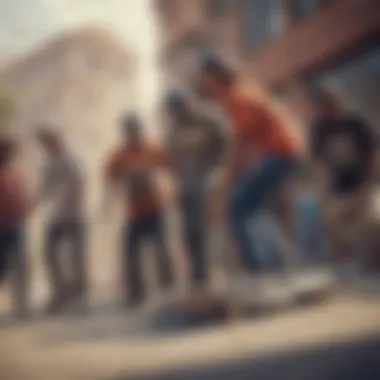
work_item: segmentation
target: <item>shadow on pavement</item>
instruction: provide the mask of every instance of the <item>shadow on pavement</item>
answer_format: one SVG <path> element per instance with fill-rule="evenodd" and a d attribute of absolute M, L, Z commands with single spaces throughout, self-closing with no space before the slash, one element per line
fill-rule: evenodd
<path fill-rule="evenodd" d="M 151 338 L 155 336 L 176 334 L 180 332 L 185 332 L 190 328 L 186 322 L 185 316 L 182 310 L 175 304 L 165 304 L 153 309 L 148 309 L 144 308 L 133 310 L 121 310 L 116 308 L 105 313 L 98 313 L 97 311 L 86 318 L 79 318 L 70 320 L 66 319 L 67 323 L 63 323 L 59 324 L 54 328 L 42 333 L 40 337 L 40 343 L 47 345 L 57 345 L 79 343 L 106 340 L 125 340 Z"/>
<path fill-rule="evenodd" d="M 191 331 L 206 329 L 211 326 L 215 327 L 222 324 L 227 321 L 209 321 L 196 325 L 189 323 L 188 318 L 186 317 L 184 305 L 176 302 L 169 302 L 158 305 L 153 308 L 144 308 L 133 310 L 127 310 L 121 311 L 115 308 L 112 312 L 101 314 L 97 313 L 93 314 L 89 314 L 88 318 L 73 318 L 72 320 L 62 319 L 67 322 L 59 324 L 54 328 L 40 334 L 39 341 L 44 345 L 57 345 L 61 346 L 67 344 L 90 342 L 105 340 L 129 341 L 134 340 L 149 339 L 160 336 L 168 336 Z M 297 312 L 298 308 L 289 308 L 291 309 L 278 311 L 274 310 L 253 310 L 249 315 L 241 316 L 238 319 L 244 319 L 257 320 L 264 317 L 276 317 L 279 311 L 282 314 L 286 313 Z"/>
<path fill-rule="evenodd" d="M 207 366 L 186 368 L 180 368 L 173 371 L 141 377 L 135 376 L 131 377 L 121 376 L 103 380 L 235 380 L 341 380 L 380 380 L 380 336 L 377 337 L 354 342 L 332 345 L 310 349 L 270 355 L 265 357 L 255 357 L 238 361 L 218 363 Z"/>

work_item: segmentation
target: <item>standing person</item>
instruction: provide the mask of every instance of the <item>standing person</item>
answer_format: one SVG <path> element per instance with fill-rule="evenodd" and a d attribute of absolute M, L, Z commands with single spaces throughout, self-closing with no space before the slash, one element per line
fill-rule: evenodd
<path fill-rule="evenodd" d="M 25 236 L 25 222 L 28 207 L 27 186 L 25 175 L 16 162 L 16 142 L 8 137 L 1 137 L 0 140 L 0 285 L 9 276 L 13 279 L 14 297 L 13 297 L 15 312 L 17 316 L 22 317 L 26 315 L 27 311 L 27 285 L 28 269 Z"/>
<path fill-rule="evenodd" d="M 191 278 L 194 285 L 202 285 L 207 281 L 208 275 L 206 248 L 207 199 L 208 185 L 212 176 L 221 163 L 226 141 L 225 134 L 225 127 L 218 121 L 195 112 L 187 99 L 179 93 L 173 93 L 168 96 L 166 104 L 166 110 L 170 118 L 171 127 L 168 138 L 168 149 L 176 181 L 177 180 L 180 211 L 182 215 L 185 242 L 191 265 Z"/>
<path fill-rule="evenodd" d="M 369 219 L 371 186 L 373 178 L 377 143 L 373 132 L 368 124 L 359 117 L 348 114 L 338 99 L 333 95 L 323 91 L 319 91 L 312 94 L 316 112 L 316 117 L 312 125 L 311 133 L 311 150 L 318 172 L 322 174 L 322 181 L 324 185 L 322 192 L 322 217 L 325 229 L 329 237 L 329 242 L 332 246 L 333 261 L 342 262 L 349 258 L 354 258 L 360 248 L 359 245 L 363 237 L 363 233 L 368 224 Z"/>
<path fill-rule="evenodd" d="M 300 148 L 298 143 L 290 133 L 289 129 L 270 108 L 266 103 L 256 100 L 250 99 L 238 89 L 237 80 L 234 71 L 217 57 L 207 57 L 201 64 L 200 70 L 199 95 L 213 100 L 222 106 L 232 123 L 227 173 L 227 187 L 231 188 L 228 211 L 230 224 L 241 255 L 242 262 L 245 269 L 252 272 L 263 270 L 262 265 L 254 248 L 249 223 L 252 217 L 256 215 L 263 203 L 278 188 L 297 165 Z"/>
<path fill-rule="evenodd" d="M 150 239 L 154 241 L 158 262 L 158 266 L 161 286 L 167 288 L 173 284 L 172 266 L 165 235 L 164 216 L 162 197 L 155 176 L 156 170 L 166 163 L 160 150 L 147 143 L 144 138 L 141 122 L 137 117 L 130 115 L 122 120 L 122 145 L 113 152 L 106 165 L 106 179 L 108 187 L 113 188 L 122 184 L 126 199 L 126 217 L 123 236 L 122 268 L 124 281 L 128 282 L 130 295 L 126 300 L 130 306 L 134 306 L 142 302 L 145 297 L 145 291 L 143 282 L 141 248 L 143 242 Z"/>
<path fill-rule="evenodd" d="M 35 202 L 35 207 L 48 200 L 52 207 L 51 214 L 47 224 L 45 239 L 45 257 L 49 278 L 52 286 L 53 294 L 48 306 L 48 311 L 53 313 L 60 312 L 67 303 L 73 301 L 78 301 L 85 296 L 86 286 L 85 227 L 84 200 L 84 175 L 78 159 L 69 149 L 58 132 L 51 127 L 45 126 L 38 129 L 36 137 L 39 143 L 46 154 L 46 162 L 42 175 L 42 187 Z M 69 273 L 65 273 L 64 266 L 67 257 L 69 261 Z M 64 252 L 61 248 L 61 243 L 68 243 L 68 247 Z"/>

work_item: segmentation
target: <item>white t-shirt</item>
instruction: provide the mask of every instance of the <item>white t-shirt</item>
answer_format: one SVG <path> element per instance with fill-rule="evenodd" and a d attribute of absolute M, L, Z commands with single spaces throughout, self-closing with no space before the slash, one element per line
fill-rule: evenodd
<path fill-rule="evenodd" d="M 66 152 L 56 157 L 50 157 L 43 171 L 43 191 L 49 195 L 49 199 L 52 205 L 51 216 L 52 221 L 57 222 L 83 218 L 84 208 L 82 194 L 84 182 L 83 172 L 79 160 L 69 152 Z"/>

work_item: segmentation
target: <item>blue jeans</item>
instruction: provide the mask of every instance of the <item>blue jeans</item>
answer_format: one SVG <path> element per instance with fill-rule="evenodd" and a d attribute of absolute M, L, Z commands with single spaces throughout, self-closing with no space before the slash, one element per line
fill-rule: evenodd
<path fill-rule="evenodd" d="M 234 235 L 241 253 L 242 263 L 246 270 L 251 271 L 257 271 L 261 269 L 260 261 L 255 252 L 254 245 L 252 241 L 252 234 L 250 228 L 250 220 L 260 209 L 264 202 L 281 184 L 284 180 L 295 168 L 297 164 L 296 159 L 272 155 L 263 157 L 259 163 L 253 165 L 243 173 L 237 181 L 230 195 L 229 212 L 229 217 L 232 229 Z"/>
<path fill-rule="evenodd" d="M 300 196 L 296 199 L 297 233 L 298 231 L 298 242 L 303 252 L 306 252 L 309 256 L 308 258 L 318 262 L 321 258 L 321 249 L 323 248 L 324 236 L 319 218 L 319 205 L 317 196 L 311 193 L 307 193 Z"/>

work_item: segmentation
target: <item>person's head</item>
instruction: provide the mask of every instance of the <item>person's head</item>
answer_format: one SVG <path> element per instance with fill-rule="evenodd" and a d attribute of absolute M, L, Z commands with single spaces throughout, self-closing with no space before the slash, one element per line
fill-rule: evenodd
<path fill-rule="evenodd" d="M 326 91 L 322 90 L 318 90 L 312 94 L 312 100 L 314 105 L 314 109 L 317 116 L 318 117 L 336 118 L 341 116 L 344 112 L 343 106 L 339 98 L 335 95 Z"/>
<path fill-rule="evenodd" d="M 16 146 L 16 142 L 12 139 L 7 137 L 1 137 L 0 140 L 0 167 L 2 167 L 6 165 L 12 160 L 15 150 Z"/>
<path fill-rule="evenodd" d="M 135 145 L 140 143 L 141 142 L 143 133 L 142 128 L 142 124 L 140 120 L 137 115 L 131 114 L 124 116 L 121 122 L 122 132 L 124 138 L 126 142 L 131 145 Z"/>
<path fill-rule="evenodd" d="M 37 130 L 36 136 L 37 140 L 45 152 L 49 154 L 56 154 L 60 152 L 62 148 L 62 141 L 60 136 L 58 132 L 53 128 L 49 126 L 40 126 Z"/>
<path fill-rule="evenodd" d="M 200 65 L 199 72 L 199 80 L 197 92 L 201 97 L 216 100 L 223 98 L 228 91 L 233 87 L 236 81 L 236 72 L 225 62 L 216 56 L 209 55 L 203 58 Z"/>
<path fill-rule="evenodd" d="M 188 99 L 182 94 L 178 92 L 172 92 L 166 97 L 164 107 L 164 111 L 172 118 L 177 120 L 181 120 L 185 119 L 189 117 L 191 113 L 190 105 Z"/>

